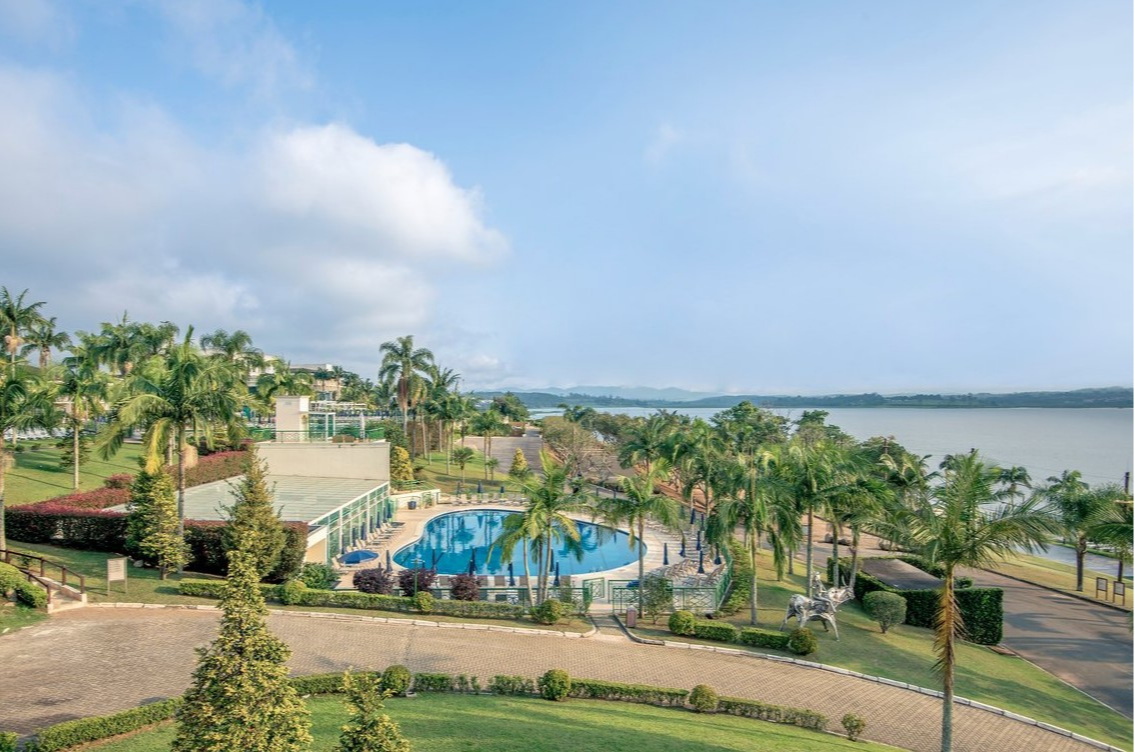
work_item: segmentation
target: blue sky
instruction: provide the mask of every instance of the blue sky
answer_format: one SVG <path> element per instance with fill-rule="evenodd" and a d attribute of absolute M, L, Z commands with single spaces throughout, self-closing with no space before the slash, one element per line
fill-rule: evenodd
<path fill-rule="evenodd" d="M 611 384 L 772 393 L 955 391 L 1132 385 L 1132 8 L 1123 2 L 913 3 L 289 3 L 0 0 L 0 283 L 43 300 L 66 329 L 90 328 L 120 316 L 249 331 L 260 346 L 298 362 L 336 362 L 373 377 L 379 343 L 408 333 L 465 376 L 466 387 Z"/>

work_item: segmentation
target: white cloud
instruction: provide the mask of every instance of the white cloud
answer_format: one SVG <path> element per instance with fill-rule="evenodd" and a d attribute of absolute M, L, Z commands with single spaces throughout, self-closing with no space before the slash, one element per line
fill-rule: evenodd
<path fill-rule="evenodd" d="M 685 134 L 681 131 L 667 123 L 663 123 L 656 130 L 646 148 L 644 155 L 645 161 L 652 166 L 660 165 L 685 138 Z"/>
<path fill-rule="evenodd" d="M 73 40 L 76 32 L 71 18 L 50 0 L 0 0 L 0 34 L 30 44 L 44 44 L 53 48 L 64 46 Z"/>
<path fill-rule="evenodd" d="M 160 10 L 170 23 L 193 64 L 199 71 L 231 87 L 248 86 L 259 95 L 270 96 L 284 89 L 295 88 L 303 89 L 311 86 L 314 76 L 302 62 L 296 50 L 281 33 L 274 23 L 260 8 L 234 0 L 160 0 Z"/>
<path fill-rule="evenodd" d="M 507 250 L 507 239 L 482 221 L 478 192 L 458 186 L 441 159 L 408 144 L 379 144 L 342 124 L 269 129 L 245 147 L 227 151 L 204 148 L 157 107 L 130 101 L 111 102 L 91 112 L 82 93 L 63 79 L 48 73 L 0 66 L 0 248 L 4 249 L 4 283 L 15 289 L 30 288 L 68 328 L 92 328 L 127 311 L 136 320 L 168 320 L 203 331 L 218 327 L 248 329 L 262 347 L 299 361 L 340 361 L 367 374 L 375 368 L 379 343 L 406 333 L 423 333 L 433 324 L 438 293 L 433 279 L 439 267 L 481 266 Z"/>

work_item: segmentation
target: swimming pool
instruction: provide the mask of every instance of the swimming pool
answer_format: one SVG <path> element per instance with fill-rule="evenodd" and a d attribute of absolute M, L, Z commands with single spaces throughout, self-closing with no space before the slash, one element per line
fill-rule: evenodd
<path fill-rule="evenodd" d="M 459 574 L 468 572 L 471 559 L 477 575 L 507 575 L 507 565 L 501 565 L 501 551 L 497 548 L 490 549 L 494 540 L 500 535 L 504 518 L 517 513 L 500 510 L 479 510 L 447 513 L 431 519 L 418 540 L 396 552 L 393 558 L 400 566 L 411 568 L 415 566 L 436 567 L 440 574 Z M 637 547 L 629 546 L 627 533 L 577 520 L 583 556 L 580 561 L 561 543 L 553 543 L 554 562 L 559 564 L 561 575 L 585 574 L 619 568 L 637 560 Z M 523 553 L 518 543 L 513 552 L 514 573 L 518 576 L 523 574 Z M 536 562 L 530 558 L 530 568 L 535 576 Z"/>

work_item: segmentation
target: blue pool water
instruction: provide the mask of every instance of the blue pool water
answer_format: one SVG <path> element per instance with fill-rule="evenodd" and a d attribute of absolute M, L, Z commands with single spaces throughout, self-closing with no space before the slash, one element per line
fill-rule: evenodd
<path fill-rule="evenodd" d="M 489 548 L 501 532 L 503 519 L 514 512 L 495 510 L 449 512 L 434 518 L 427 523 L 421 538 L 398 551 L 393 558 L 396 563 L 407 568 L 416 566 L 416 559 L 421 558 L 421 567 L 435 566 L 440 574 L 458 574 L 468 572 L 471 559 L 475 561 L 475 573 L 479 575 L 507 575 L 507 565 L 502 565 L 499 548 Z M 629 546 L 627 533 L 581 521 L 577 523 L 583 550 L 583 559 L 577 559 L 563 543 L 553 543 L 554 561 L 559 564 L 561 575 L 584 574 L 618 568 L 637 561 L 637 547 Z M 513 552 L 514 573 L 517 577 L 523 574 L 523 553 L 518 543 Z M 530 556 L 530 567 L 534 576 L 536 571 L 535 561 Z"/>

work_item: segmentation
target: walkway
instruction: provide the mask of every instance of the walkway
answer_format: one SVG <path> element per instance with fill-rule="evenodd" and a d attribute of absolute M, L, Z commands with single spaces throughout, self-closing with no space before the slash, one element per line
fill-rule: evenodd
<path fill-rule="evenodd" d="M 475 674 L 483 681 L 498 673 L 534 676 L 556 666 L 581 677 L 685 688 L 707 682 L 722 694 L 817 710 L 828 715 L 836 729 L 843 713 L 854 712 L 866 717 L 868 737 L 919 752 L 934 752 L 939 746 L 940 699 L 831 672 L 753 658 L 635 644 L 603 633 L 602 638 L 572 639 L 551 636 L 371 623 L 325 618 L 273 616 L 269 626 L 293 647 L 291 667 L 298 674 L 377 668 L 400 662 L 412 670 Z M 145 701 L 180 694 L 188 685 L 196 657 L 193 648 L 207 644 L 216 632 L 217 613 L 191 610 L 118 608 L 67 612 L 45 623 L 0 638 L 0 665 L 4 666 L 4 680 L 0 687 L 0 727 L 25 733 L 62 720 L 124 709 Z M 1067 752 L 1094 749 L 1088 745 L 985 711 L 959 705 L 955 710 L 957 752 L 1022 749 Z"/>

